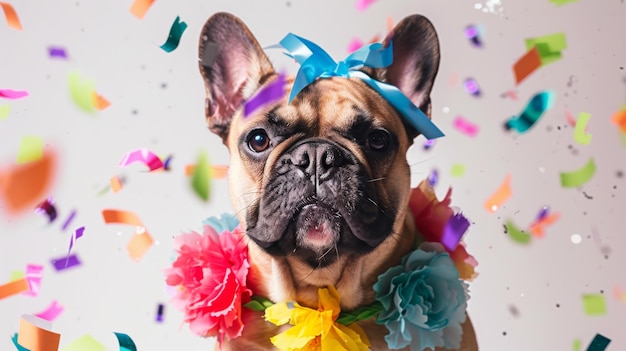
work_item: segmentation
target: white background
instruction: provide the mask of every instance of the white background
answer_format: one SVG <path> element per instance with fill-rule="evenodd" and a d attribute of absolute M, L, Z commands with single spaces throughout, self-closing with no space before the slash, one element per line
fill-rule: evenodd
<path fill-rule="evenodd" d="M 60 161 L 51 195 L 55 200 L 60 219 L 49 225 L 43 216 L 29 211 L 14 217 L 0 212 L 0 284 L 7 282 L 13 271 L 24 270 L 28 263 L 45 265 L 41 293 L 37 298 L 19 295 L 0 300 L 0 351 L 14 349 L 9 337 L 18 330 L 20 315 L 40 312 L 55 298 L 65 307 L 52 329 L 62 334 L 61 346 L 88 332 L 111 350 L 117 350 L 113 330 L 130 334 L 140 350 L 211 350 L 214 341 L 192 336 L 178 311 L 166 305 L 164 323 L 155 323 L 156 306 L 169 300 L 162 271 L 173 258 L 172 237 L 188 229 L 200 229 L 200 222 L 208 216 L 232 211 L 225 180 L 214 180 L 210 202 L 204 204 L 191 191 L 183 166 L 193 163 L 201 150 L 206 150 L 214 164 L 228 164 L 227 150 L 205 127 L 202 83 L 197 66 L 197 44 L 203 22 L 216 11 L 229 11 L 244 19 L 263 46 L 275 44 L 289 31 L 315 41 L 338 59 L 344 58 L 349 41 L 356 36 L 366 41 L 386 31 L 386 20 L 390 15 L 396 22 L 408 14 L 421 13 L 430 18 L 439 33 L 443 60 L 433 94 L 433 118 L 448 135 L 429 152 L 422 151 L 420 138 L 409 155 L 414 185 L 436 167 L 442 175 L 437 190 L 441 197 L 449 185 L 454 188 L 453 204 L 460 207 L 473 223 L 466 238 L 468 250 L 478 259 L 480 276 L 471 284 L 470 310 L 482 350 L 571 350 L 574 339 L 581 339 L 583 350 L 597 332 L 614 340 L 608 350 L 625 350 L 626 304 L 612 296 L 616 286 L 626 289 L 624 220 L 626 179 L 617 175 L 626 171 L 626 150 L 610 118 L 626 101 L 626 44 L 626 6 L 621 0 L 585 0 L 559 7 L 545 0 L 491 0 L 486 13 L 472 0 L 379 0 L 363 13 L 356 10 L 353 1 L 223 1 L 156 1 L 142 21 L 128 13 L 132 1 L 12 1 L 25 29 L 20 32 L 7 27 L 0 16 L 0 88 L 27 89 L 31 96 L 16 101 L 0 100 L 11 105 L 11 115 L 0 123 L 0 168 L 14 163 L 22 135 L 42 136 L 47 146 L 59 151 Z M 525 52 L 525 39 L 564 31 L 568 45 L 561 60 L 541 68 L 518 87 L 519 101 L 499 96 L 515 86 L 511 65 Z M 105 225 L 100 212 L 106 208 L 134 211 L 158 242 L 139 263 L 133 262 L 124 249 L 135 228 L 122 225 Z M 535 93 L 549 88 L 557 94 L 555 106 L 525 135 L 504 132 L 502 123 L 520 112 Z M 67 75 L 74 69 L 95 80 L 97 91 L 113 103 L 107 110 L 90 116 L 75 106 L 68 94 Z M 547 236 L 520 247 L 503 233 L 503 224 L 508 218 L 527 228 L 543 205 L 562 215 L 559 221 L 547 228 Z M 74 246 L 84 265 L 61 273 L 55 272 L 48 260 L 66 253 L 71 231 L 62 232 L 59 226 L 73 208 L 78 213 L 71 227 L 86 226 L 85 234 Z M 171 172 L 151 174 L 138 164 L 123 170 L 116 166 L 126 151 L 146 147 L 161 155 L 174 155 Z M 582 188 L 561 188 L 558 172 L 578 169 L 591 157 L 595 159 L 598 173 Z M 577 116 L 580 111 L 592 113 L 588 130 L 594 136 L 589 146 L 578 145 L 565 119 L 566 110 Z M 510 173 L 513 195 L 495 214 L 487 213 L 482 204 Z M 608 314 L 596 317 L 584 315 L 581 294 L 602 292 L 607 298 Z M 189 25 L 178 48 L 170 54 L 160 49 L 177 14 Z M 473 139 L 454 130 L 451 120 L 459 114 L 481 126 L 478 136 Z M 469 23 L 482 26 L 484 48 L 474 48 L 462 33 Z M 123 175 L 128 179 L 122 192 L 97 196 L 112 175 Z M 478 99 L 465 93 L 460 81 L 474 76 L 484 95 Z M 64 46 L 69 54 L 69 61 L 48 58 L 48 45 Z M 465 176 L 453 178 L 449 171 L 456 162 L 468 166 Z M 285 60 L 275 68 L 295 72 L 296 67 Z M 571 242 L 573 233 L 583 236 L 580 245 Z M 601 247 L 611 249 L 606 259 Z"/>

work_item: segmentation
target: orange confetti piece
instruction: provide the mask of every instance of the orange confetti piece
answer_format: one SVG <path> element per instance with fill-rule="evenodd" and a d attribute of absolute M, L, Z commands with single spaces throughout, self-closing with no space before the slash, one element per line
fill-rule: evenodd
<path fill-rule="evenodd" d="M 102 211 L 103 218 L 106 224 L 126 224 L 138 226 L 144 227 L 142 223 L 137 215 L 131 212 L 122 210 L 106 209 Z"/>
<path fill-rule="evenodd" d="M 614 114 L 612 118 L 612 122 L 617 125 L 620 129 L 622 133 L 626 133 L 626 106 L 619 111 Z"/>
<path fill-rule="evenodd" d="M 228 166 L 224 165 L 220 166 L 210 166 L 210 170 L 211 178 L 214 179 L 225 179 L 228 173 Z M 185 175 L 187 176 L 191 176 L 195 170 L 196 165 L 186 165 L 185 168 Z"/>
<path fill-rule="evenodd" d="M 154 241 L 151 235 L 146 231 L 141 234 L 135 234 L 127 244 L 127 250 L 130 256 L 133 260 L 137 261 L 142 258 L 152 245 L 153 245 Z"/>
<path fill-rule="evenodd" d="M 130 9 L 131 14 L 132 14 L 139 19 L 142 19 L 147 11 L 151 6 L 153 4 L 154 0 L 135 0 L 132 5 Z"/>
<path fill-rule="evenodd" d="M 553 213 L 538 221 L 537 221 L 530 226 L 529 230 L 535 237 L 540 238 L 544 236 L 544 227 L 552 224 L 560 218 L 560 215 L 557 213 Z"/>
<path fill-rule="evenodd" d="M 18 16 L 12 5 L 8 3 L 2 2 L 0 2 L 0 6 L 3 9 L 8 26 L 14 29 L 22 31 L 22 26 Z"/>
<path fill-rule="evenodd" d="M 113 192 L 114 193 L 116 193 L 121 190 L 123 186 L 121 181 L 118 176 L 115 176 L 110 179 L 110 185 Z"/>
<path fill-rule="evenodd" d="M 394 21 L 392 17 L 390 16 L 388 17 L 387 18 L 387 32 L 390 33 L 393 31 L 394 25 Z"/>
<path fill-rule="evenodd" d="M 513 69 L 515 77 L 516 84 L 519 84 L 533 72 L 541 66 L 541 58 L 538 51 L 536 47 L 534 47 L 530 50 L 523 56 L 514 64 Z"/>
<path fill-rule="evenodd" d="M 47 330 L 49 327 L 45 328 L 42 326 L 51 324 L 46 321 L 31 315 L 25 315 L 20 319 L 20 323 L 17 341 L 23 347 L 32 351 L 57 351 L 59 346 L 60 338 L 60 334 Z"/>
<path fill-rule="evenodd" d="M 101 111 L 109 107 L 111 104 L 107 99 L 100 95 L 95 91 L 92 91 L 92 103 L 95 108 L 100 111 Z"/>
<path fill-rule="evenodd" d="M 56 160 L 54 154 L 50 152 L 45 152 L 42 158 L 38 160 L 24 164 L 17 165 L 10 169 L 6 170 L 0 170 L 0 197 L 3 201 L 7 210 L 12 213 L 16 213 L 28 209 L 34 208 L 36 204 L 45 199 L 48 191 L 53 179 L 55 163 Z"/>
<path fill-rule="evenodd" d="M 6 284 L 0 285 L 0 299 L 15 295 L 25 291 L 29 290 L 28 282 L 26 278 L 20 278 L 22 279 L 15 280 Z"/>
<path fill-rule="evenodd" d="M 512 194 L 511 188 L 510 186 L 511 176 L 507 175 L 504 181 L 491 197 L 488 198 L 484 204 L 485 209 L 489 212 L 493 213 L 498 210 L 501 206 Z"/>

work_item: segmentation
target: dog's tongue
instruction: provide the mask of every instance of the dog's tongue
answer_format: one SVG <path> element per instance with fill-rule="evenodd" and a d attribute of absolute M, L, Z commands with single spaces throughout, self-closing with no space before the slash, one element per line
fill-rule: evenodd
<path fill-rule="evenodd" d="M 300 214 L 298 222 L 298 240 L 300 245 L 314 249 L 322 249 L 330 247 L 334 244 L 335 236 L 329 217 L 329 213 L 324 209 L 316 205 L 306 205 Z"/>

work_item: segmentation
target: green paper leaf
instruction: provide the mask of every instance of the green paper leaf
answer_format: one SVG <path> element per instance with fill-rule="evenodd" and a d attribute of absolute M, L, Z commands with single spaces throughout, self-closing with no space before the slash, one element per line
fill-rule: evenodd
<path fill-rule="evenodd" d="M 265 298 L 260 296 L 255 295 L 251 297 L 251 301 L 243 305 L 243 306 L 253 310 L 256 311 L 263 311 L 268 308 L 274 304 L 273 302 Z"/>

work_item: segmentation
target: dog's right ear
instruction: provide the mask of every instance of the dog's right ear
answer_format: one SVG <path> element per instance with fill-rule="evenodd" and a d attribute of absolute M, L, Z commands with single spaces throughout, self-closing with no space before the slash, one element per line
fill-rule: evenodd
<path fill-rule="evenodd" d="M 199 45 L 199 68 L 204 81 L 206 93 L 205 112 L 208 126 L 210 130 L 218 135 L 225 141 L 233 116 L 242 105 L 246 99 L 253 95 L 262 83 L 274 73 L 272 65 L 254 36 L 240 19 L 230 13 L 216 13 L 207 20 L 201 33 Z"/>

